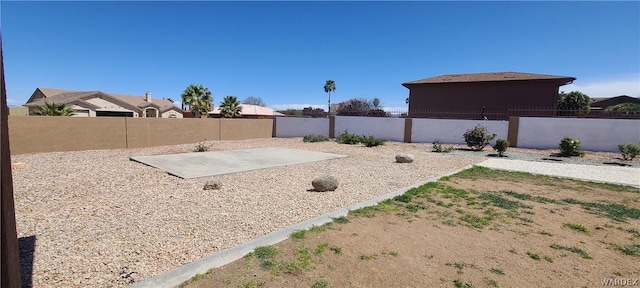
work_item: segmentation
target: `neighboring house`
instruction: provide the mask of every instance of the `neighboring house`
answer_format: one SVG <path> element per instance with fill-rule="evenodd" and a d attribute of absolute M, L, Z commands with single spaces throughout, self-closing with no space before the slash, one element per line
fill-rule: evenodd
<path fill-rule="evenodd" d="M 29 115 L 37 115 L 36 111 L 45 105 L 45 101 L 61 104 L 66 104 L 74 110 L 72 117 L 131 117 L 154 118 L 183 118 L 183 111 L 169 100 L 161 99 L 151 99 L 151 93 L 147 92 L 144 96 L 138 96 L 114 94 L 97 91 L 79 91 L 55 89 L 43 88 L 37 88 L 24 106 L 29 108 Z"/>
<path fill-rule="evenodd" d="M 519 108 L 536 109 L 547 116 L 550 110 L 556 109 L 557 105 L 559 86 L 570 84 L 577 78 L 572 77 L 513 72 L 491 72 L 487 73 L 443 75 L 404 83 L 401 84 L 409 90 L 409 106 L 408 117 L 417 118 L 445 118 L 468 119 L 482 119 L 486 117 L 491 120 L 500 119 L 506 120 L 510 109 Z M 535 116 L 535 111 L 529 111 L 529 116 Z"/>
<path fill-rule="evenodd" d="M 273 119 L 274 117 L 278 117 L 287 116 L 284 114 L 276 111 L 270 108 L 256 105 L 245 104 L 241 104 L 242 108 L 240 115 L 242 118 L 263 119 Z M 215 118 L 221 118 L 220 109 L 218 108 L 213 108 L 209 113 L 210 117 Z"/>
<path fill-rule="evenodd" d="M 627 103 L 640 104 L 640 97 L 633 97 L 626 95 L 617 96 L 608 98 L 591 98 L 590 108 L 593 110 L 598 110 L 605 109 L 608 107 L 613 106 L 619 104 Z"/>

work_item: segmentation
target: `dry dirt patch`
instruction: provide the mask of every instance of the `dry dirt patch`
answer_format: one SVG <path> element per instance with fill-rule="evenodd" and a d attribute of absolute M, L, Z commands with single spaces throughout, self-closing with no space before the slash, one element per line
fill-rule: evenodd
<path fill-rule="evenodd" d="M 475 167 L 435 183 L 430 183 L 373 207 L 360 209 L 327 225 L 292 234 L 290 239 L 269 247 L 260 247 L 242 259 L 199 276 L 185 287 L 589 287 L 600 286 L 603 278 L 636 279 L 640 276 L 640 189 L 628 187 L 578 181 Z"/>

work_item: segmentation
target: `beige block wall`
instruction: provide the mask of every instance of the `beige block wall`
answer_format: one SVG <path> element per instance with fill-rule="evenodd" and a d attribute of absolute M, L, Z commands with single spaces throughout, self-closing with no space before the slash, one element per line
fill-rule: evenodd
<path fill-rule="evenodd" d="M 29 115 L 29 111 L 27 107 L 9 107 L 9 115 L 14 116 L 27 116 Z"/>
<path fill-rule="evenodd" d="M 273 119 L 236 119 L 186 118 L 178 119 L 156 118 L 104 117 L 72 117 L 50 116 L 9 116 L 9 138 L 12 155 L 18 154 L 61 151 L 74 151 L 106 149 L 138 148 L 180 144 L 197 143 L 204 140 L 239 140 L 272 137 Z"/>
<path fill-rule="evenodd" d="M 273 120 L 271 119 L 223 119 L 225 118 L 213 119 L 204 119 L 207 120 L 217 120 L 221 121 L 220 130 L 220 140 L 240 140 L 260 138 L 272 138 Z"/>
<path fill-rule="evenodd" d="M 194 143 L 205 140 L 219 140 L 220 134 L 219 123 L 218 119 L 207 119 L 185 118 L 180 119 L 154 118 L 126 118 L 127 128 L 127 144 L 128 148 L 136 148 Z"/>
<path fill-rule="evenodd" d="M 9 137 L 11 154 L 18 154 L 59 151 L 71 151 L 126 148 L 125 118 L 86 118 L 51 116 L 41 116 L 19 117 L 9 116 Z"/>

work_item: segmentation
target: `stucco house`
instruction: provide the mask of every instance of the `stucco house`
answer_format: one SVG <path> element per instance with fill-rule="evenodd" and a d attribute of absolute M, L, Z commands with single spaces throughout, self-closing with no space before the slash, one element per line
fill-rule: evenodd
<path fill-rule="evenodd" d="M 99 91 L 80 91 L 56 89 L 44 88 L 37 88 L 24 106 L 29 108 L 29 115 L 35 115 L 39 108 L 45 105 L 45 101 L 60 104 L 68 104 L 74 111 L 71 117 L 131 117 L 154 118 L 183 118 L 183 111 L 169 100 L 161 99 L 152 99 L 151 93 L 147 92 L 144 96 L 123 95 L 119 94 L 107 93 Z"/>
<path fill-rule="evenodd" d="M 278 112 L 273 109 L 256 105 L 244 104 L 239 105 L 243 108 L 239 115 L 243 118 L 262 119 L 272 119 L 275 117 L 279 117 L 286 116 L 285 114 Z M 221 118 L 220 109 L 218 108 L 213 108 L 209 113 L 209 117 L 214 118 Z"/>
<path fill-rule="evenodd" d="M 620 95 L 620 96 L 601 98 L 600 97 L 596 98 L 591 98 L 590 107 L 593 110 L 598 110 L 605 109 L 608 107 L 617 105 L 625 103 L 640 104 L 640 97 L 633 97 L 626 95 Z"/>
<path fill-rule="evenodd" d="M 490 72 L 482 73 L 442 75 L 404 83 L 401 84 L 409 90 L 409 106 L 408 117 L 417 118 L 444 118 L 467 119 L 482 119 L 486 117 L 495 119 L 506 120 L 509 110 L 516 108 L 538 109 L 544 116 L 548 116 L 549 111 L 557 107 L 559 87 L 572 83 L 577 78 L 573 77 L 514 72 Z"/>

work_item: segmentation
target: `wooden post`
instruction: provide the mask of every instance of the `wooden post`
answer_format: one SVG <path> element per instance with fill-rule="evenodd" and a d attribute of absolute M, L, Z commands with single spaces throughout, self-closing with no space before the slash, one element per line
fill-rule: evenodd
<path fill-rule="evenodd" d="M 2 37 L 0 33 L 0 112 L 0 163 L 1 223 L 1 229 L 0 244 L 1 248 L 0 259 L 0 286 L 9 288 L 20 287 L 20 272 L 18 242 L 17 236 L 14 205 L 10 150 L 9 144 L 8 119 L 8 109 L 6 99 L 6 93 L 3 56 L 2 43 Z"/>
<path fill-rule="evenodd" d="M 510 144 L 509 146 L 512 147 L 517 147 L 518 134 L 519 126 L 519 118 L 521 117 L 510 117 L 509 119 L 508 132 L 507 140 L 508 140 Z"/>
<path fill-rule="evenodd" d="M 329 116 L 329 138 L 335 138 L 335 116 Z"/>
<path fill-rule="evenodd" d="M 412 139 L 411 140 L 412 132 L 412 118 L 405 118 L 404 135 L 404 142 L 407 143 L 411 143 Z"/>

